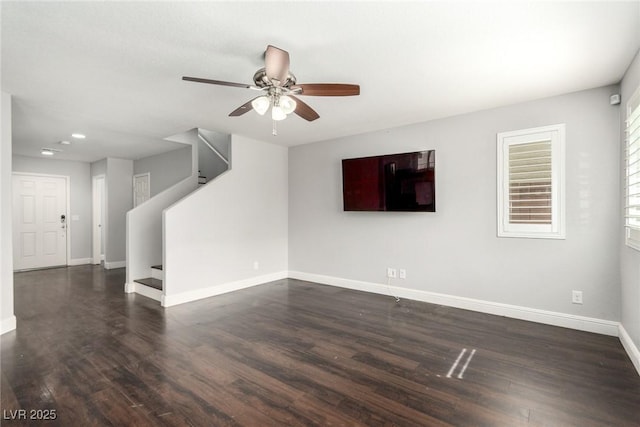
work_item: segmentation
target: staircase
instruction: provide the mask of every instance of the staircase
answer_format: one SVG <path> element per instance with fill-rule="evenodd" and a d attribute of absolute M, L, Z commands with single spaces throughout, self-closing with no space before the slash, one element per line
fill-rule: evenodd
<path fill-rule="evenodd" d="M 125 285 L 125 293 L 138 293 L 161 302 L 167 286 L 163 272 L 163 265 L 155 265 L 163 262 L 163 211 L 199 188 L 210 183 L 218 176 L 230 169 L 231 135 L 199 128 L 195 128 L 168 138 L 168 140 L 192 145 L 192 175 L 153 197 L 146 202 L 127 212 L 127 275 Z"/>
<path fill-rule="evenodd" d="M 163 287 L 163 269 L 162 265 L 155 265 L 150 267 L 151 273 L 151 277 L 133 280 L 137 283 L 148 287 L 162 291 Z"/>

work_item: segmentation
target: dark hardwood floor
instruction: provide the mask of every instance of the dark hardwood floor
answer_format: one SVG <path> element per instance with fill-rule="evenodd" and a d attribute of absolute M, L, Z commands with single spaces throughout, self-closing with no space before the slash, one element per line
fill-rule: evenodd
<path fill-rule="evenodd" d="M 396 303 L 393 298 L 292 280 L 285 280 L 166 309 L 146 297 L 123 294 L 124 270 L 103 271 L 101 267 L 83 266 L 15 274 L 15 309 L 19 328 L 1 338 L 1 393 L 2 425 L 224 426 L 229 425 L 260 426 L 355 425 L 378 426 L 640 426 L 640 379 L 617 338 L 609 337 L 406 300 Z M 38 420 L 48 415 L 56 420 Z"/>

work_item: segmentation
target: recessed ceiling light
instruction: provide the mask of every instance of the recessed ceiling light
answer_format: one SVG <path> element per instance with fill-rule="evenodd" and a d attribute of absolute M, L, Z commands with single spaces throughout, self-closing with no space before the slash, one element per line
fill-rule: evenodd
<path fill-rule="evenodd" d="M 59 142 L 59 144 L 64 145 L 71 145 L 71 142 L 67 140 L 63 140 Z"/>
<path fill-rule="evenodd" d="M 74 133 L 71 135 L 73 138 L 80 139 L 84 139 L 87 137 L 83 134 L 78 133 Z"/>
<path fill-rule="evenodd" d="M 41 154 L 47 156 L 52 156 L 57 153 L 62 152 L 62 150 L 53 148 L 43 147 L 41 150 Z"/>

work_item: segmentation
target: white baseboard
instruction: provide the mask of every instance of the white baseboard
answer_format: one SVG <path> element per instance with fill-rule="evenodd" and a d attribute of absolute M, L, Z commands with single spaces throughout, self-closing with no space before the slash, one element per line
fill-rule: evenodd
<path fill-rule="evenodd" d="M 16 329 L 17 323 L 17 321 L 15 315 L 9 317 L 5 319 L 0 320 L 0 335 L 1 335 Z"/>
<path fill-rule="evenodd" d="M 639 375 L 640 375 L 640 350 L 635 344 L 621 323 L 619 326 L 619 337 L 622 344 L 624 348 L 629 356 Z"/>
<path fill-rule="evenodd" d="M 73 266 L 91 264 L 92 262 L 92 258 L 80 258 L 76 259 L 70 259 L 67 263 L 68 266 Z"/>
<path fill-rule="evenodd" d="M 288 271 L 279 272 L 263 275 L 228 283 L 190 291 L 169 295 L 162 295 L 161 306 L 168 307 L 198 300 L 218 295 L 259 285 L 278 280 L 284 279 L 288 277 Z"/>
<path fill-rule="evenodd" d="M 127 285 L 134 285 L 130 287 L 131 291 L 129 292 L 134 292 L 157 301 L 162 301 L 163 293 L 161 290 L 150 287 L 140 283 L 136 282 L 132 284 L 125 284 L 125 293 L 127 290 Z"/>
<path fill-rule="evenodd" d="M 125 287 L 124 289 L 125 293 L 136 293 L 155 300 L 160 302 L 162 299 L 162 291 L 145 285 L 137 282 L 131 283 L 125 283 Z"/>
<path fill-rule="evenodd" d="M 291 278 L 379 294 L 396 296 L 409 299 L 458 308 L 550 325 L 591 332 L 612 336 L 619 336 L 619 322 L 549 311 L 526 307 L 450 295 L 400 287 L 328 276 L 294 271 L 289 271 L 289 277 Z"/>
<path fill-rule="evenodd" d="M 126 267 L 126 261 L 122 261 L 108 262 L 105 261 L 104 264 L 104 268 L 107 269 L 111 269 L 122 268 Z"/>

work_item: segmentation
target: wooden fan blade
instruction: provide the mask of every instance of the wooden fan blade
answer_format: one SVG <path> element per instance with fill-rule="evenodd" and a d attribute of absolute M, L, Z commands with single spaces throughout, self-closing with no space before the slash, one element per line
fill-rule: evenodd
<path fill-rule="evenodd" d="M 189 77 L 183 76 L 181 80 L 189 81 L 219 85 L 235 87 L 247 88 L 251 88 L 253 86 L 246 84 L 223 81 L 207 79 L 193 77 Z"/>
<path fill-rule="evenodd" d="M 353 96 L 361 94 L 359 85 L 351 84 L 327 83 L 315 83 L 313 84 L 298 84 L 290 87 L 291 90 L 302 90 L 297 94 L 308 96 Z"/>
<path fill-rule="evenodd" d="M 295 114 L 308 121 L 313 121 L 319 118 L 319 114 L 308 105 L 298 98 L 289 94 L 288 96 L 296 101 L 296 108 L 294 111 Z"/>
<path fill-rule="evenodd" d="M 240 116 L 253 109 L 252 102 L 255 98 L 251 100 L 242 105 L 233 111 L 228 115 L 231 117 L 235 117 Z"/>
<path fill-rule="evenodd" d="M 265 54 L 265 68 L 267 77 L 272 81 L 275 86 L 279 86 L 286 81 L 289 71 L 290 61 L 288 52 L 268 44 Z"/>

